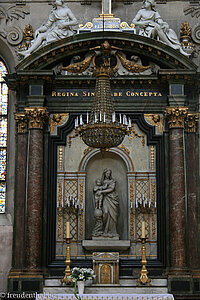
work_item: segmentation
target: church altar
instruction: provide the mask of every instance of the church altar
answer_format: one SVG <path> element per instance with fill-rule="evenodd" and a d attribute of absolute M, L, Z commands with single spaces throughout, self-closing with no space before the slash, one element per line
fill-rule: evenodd
<path fill-rule="evenodd" d="M 100 295 L 94 294 L 84 294 L 80 296 L 81 300 L 174 300 L 174 298 L 172 294 L 98 294 Z M 47 294 L 43 293 L 45 294 L 37 294 L 36 299 L 37 300 L 76 300 L 77 298 L 72 294 Z"/>

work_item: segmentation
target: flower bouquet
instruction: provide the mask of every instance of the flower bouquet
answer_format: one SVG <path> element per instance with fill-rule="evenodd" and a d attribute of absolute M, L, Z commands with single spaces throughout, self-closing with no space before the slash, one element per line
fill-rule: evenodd
<path fill-rule="evenodd" d="M 87 280 L 91 280 L 95 277 L 94 272 L 91 268 L 82 268 L 74 267 L 71 271 L 71 275 L 67 277 L 70 279 L 75 283 L 74 292 L 75 297 L 78 299 L 80 299 L 80 297 L 77 297 L 76 288 L 77 290 L 77 282 L 81 282 L 79 281 L 85 282 Z"/>

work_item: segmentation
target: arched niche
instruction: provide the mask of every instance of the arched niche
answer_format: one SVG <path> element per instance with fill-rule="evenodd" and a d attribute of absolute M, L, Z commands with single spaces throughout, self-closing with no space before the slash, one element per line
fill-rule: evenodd
<path fill-rule="evenodd" d="M 128 239 L 128 221 L 127 217 L 128 207 L 128 194 L 127 165 L 121 156 L 118 154 L 110 151 L 103 154 L 103 156 L 98 150 L 88 161 L 85 169 L 86 173 L 85 206 L 85 237 L 87 240 L 92 238 L 92 231 L 94 227 L 95 223 L 94 212 L 94 207 L 93 188 L 95 184 L 96 179 L 101 178 L 104 169 L 108 168 L 112 170 L 112 176 L 116 181 L 116 190 L 119 196 L 119 214 L 117 228 L 119 234 L 121 239 L 126 240 Z"/>

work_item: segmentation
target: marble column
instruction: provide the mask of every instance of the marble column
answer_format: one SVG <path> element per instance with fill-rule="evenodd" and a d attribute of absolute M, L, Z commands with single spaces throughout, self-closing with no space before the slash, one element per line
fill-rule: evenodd
<path fill-rule="evenodd" d="M 187 115 L 188 108 L 184 107 L 167 107 L 165 114 L 168 120 L 169 128 L 169 133 L 170 151 L 169 155 L 170 171 L 170 234 L 170 246 L 171 270 L 174 270 L 175 272 L 184 271 L 187 265 L 186 260 L 186 220 L 185 197 L 185 177 L 184 154 L 184 145 L 183 140 L 184 126 L 185 118 Z"/>
<path fill-rule="evenodd" d="M 15 113 L 14 115 L 17 125 L 17 162 L 16 187 L 15 210 L 15 219 L 14 236 L 13 259 L 13 268 L 21 270 L 24 268 L 24 263 L 25 241 L 25 234 L 24 230 L 25 226 L 25 210 L 26 188 L 26 167 L 27 145 L 27 119 L 24 113 Z"/>
<path fill-rule="evenodd" d="M 38 270 L 41 268 L 42 236 L 42 217 L 43 195 L 43 128 L 44 122 L 48 114 L 46 108 L 40 107 L 28 107 L 30 108 L 25 108 L 25 112 L 28 118 L 29 122 L 29 143 L 28 166 L 28 171 L 27 194 L 27 207 L 26 212 L 27 216 L 26 223 L 26 268 L 29 270 Z"/>
<path fill-rule="evenodd" d="M 188 259 L 188 263 L 190 270 L 198 269 L 199 265 L 198 260 L 198 235 L 197 212 L 197 202 L 196 204 L 197 196 L 197 177 L 196 179 L 197 174 L 196 170 L 197 166 L 196 153 L 196 124 L 199 118 L 199 113 L 189 113 L 187 116 L 186 125 L 187 137 L 186 141 L 187 157 L 187 182 L 188 204 L 188 254 L 189 252 Z"/>

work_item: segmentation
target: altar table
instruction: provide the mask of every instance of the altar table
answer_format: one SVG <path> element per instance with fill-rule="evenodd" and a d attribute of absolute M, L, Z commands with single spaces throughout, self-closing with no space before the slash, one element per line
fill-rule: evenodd
<path fill-rule="evenodd" d="M 82 294 L 84 295 L 80 295 L 81 299 L 82 300 L 174 300 L 174 298 L 172 294 Z M 37 294 L 36 300 L 77 300 L 77 298 L 72 294 L 47 294 L 43 293 L 45 294 Z"/>

